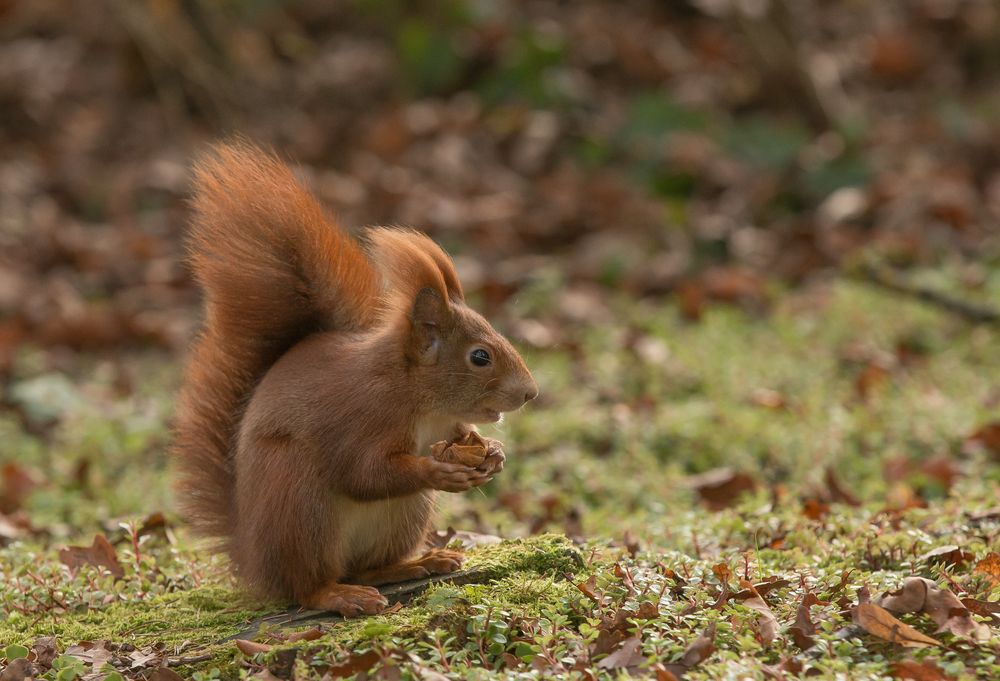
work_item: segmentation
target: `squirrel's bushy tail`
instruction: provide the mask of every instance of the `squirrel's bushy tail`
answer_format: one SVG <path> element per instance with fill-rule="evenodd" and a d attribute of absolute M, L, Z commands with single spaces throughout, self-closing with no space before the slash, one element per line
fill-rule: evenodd
<path fill-rule="evenodd" d="M 201 534 L 225 538 L 232 531 L 233 489 L 232 450 L 245 404 L 256 383 L 277 359 L 301 338 L 319 330 L 361 328 L 371 323 L 379 286 L 378 276 L 360 246 L 325 215 L 319 203 L 296 179 L 287 166 L 273 156 L 243 142 L 221 144 L 195 166 L 193 216 L 188 247 L 195 277 L 204 294 L 206 315 L 203 332 L 194 345 L 177 410 L 174 458 L 178 469 L 177 488 L 182 511 Z"/>

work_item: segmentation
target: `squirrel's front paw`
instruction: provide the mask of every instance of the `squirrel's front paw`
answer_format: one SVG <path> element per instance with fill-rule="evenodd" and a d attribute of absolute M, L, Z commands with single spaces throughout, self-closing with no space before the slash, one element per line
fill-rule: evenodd
<path fill-rule="evenodd" d="M 463 464 L 444 462 L 429 457 L 424 459 L 426 480 L 427 486 L 433 489 L 450 492 L 462 492 L 482 485 L 491 480 L 493 473 L 484 470 L 480 470 Z"/>
<path fill-rule="evenodd" d="M 489 438 L 483 438 L 486 445 L 487 454 L 482 464 L 478 465 L 477 469 L 486 473 L 491 476 L 495 475 L 503 470 L 506 457 L 502 448 L 504 444 L 497 440 Z"/>

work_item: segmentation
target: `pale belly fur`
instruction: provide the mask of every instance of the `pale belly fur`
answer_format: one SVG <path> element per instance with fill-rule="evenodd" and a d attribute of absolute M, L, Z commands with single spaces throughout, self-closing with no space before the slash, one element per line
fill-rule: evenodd
<path fill-rule="evenodd" d="M 369 502 L 359 502 L 346 497 L 338 497 L 336 501 L 340 535 L 343 539 L 344 555 L 344 569 L 350 574 L 395 563 L 411 556 L 422 544 L 426 530 L 434 511 L 436 493 L 429 490 L 405 496 Z M 430 455 L 429 447 L 432 442 L 453 438 L 457 423 L 453 420 L 422 423 L 416 432 L 417 455 Z"/>

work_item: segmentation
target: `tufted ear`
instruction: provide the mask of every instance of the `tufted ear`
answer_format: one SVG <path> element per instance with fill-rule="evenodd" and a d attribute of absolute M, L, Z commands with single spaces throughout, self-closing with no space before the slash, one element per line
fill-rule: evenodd
<path fill-rule="evenodd" d="M 411 335 L 408 349 L 410 357 L 417 363 L 423 365 L 433 365 L 438 361 L 443 335 L 450 326 L 451 314 L 447 303 L 433 288 L 423 288 L 417 293 L 411 313 Z"/>

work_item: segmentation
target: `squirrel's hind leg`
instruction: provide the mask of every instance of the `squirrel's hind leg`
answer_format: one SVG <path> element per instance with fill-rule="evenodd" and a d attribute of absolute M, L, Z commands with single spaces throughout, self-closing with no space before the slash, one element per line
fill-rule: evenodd
<path fill-rule="evenodd" d="M 311 609 L 333 611 L 348 617 L 377 614 L 386 608 L 388 601 L 379 591 L 371 586 L 338 583 L 336 582 L 326 585 L 310 596 L 302 600 L 301 605 Z"/>
<path fill-rule="evenodd" d="M 456 571 L 461 567 L 464 557 L 460 552 L 443 549 L 432 549 L 416 559 L 405 561 L 382 567 L 368 570 L 351 577 L 349 581 L 357 584 L 374 586 L 424 578 L 433 575 L 447 574 Z"/>

